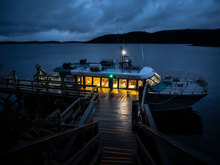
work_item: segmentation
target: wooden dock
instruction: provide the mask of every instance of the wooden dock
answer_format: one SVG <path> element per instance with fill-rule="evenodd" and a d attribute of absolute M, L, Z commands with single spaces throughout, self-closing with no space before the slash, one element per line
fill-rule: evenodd
<path fill-rule="evenodd" d="M 11 95 L 15 95 L 17 100 L 10 105 L 18 103 L 20 111 L 22 108 L 22 99 L 26 97 L 32 98 L 34 96 L 43 100 L 48 97 L 55 98 L 60 98 L 61 102 L 67 100 L 64 98 L 72 98 L 70 105 L 68 100 L 68 105 L 64 110 L 59 109 L 57 105 L 55 110 L 44 119 L 44 123 L 54 124 L 57 128 L 53 134 L 22 143 L 15 146 L 0 155 L 0 159 L 8 164 L 31 164 L 30 161 L 40 164 L 54 164 L 54 161 L 59 162 L 55 164 L 70 164 L 95 165 L 98 161 L 100 165 L 121 164 L 169 164 L 173 165 L 178 164 L 182 164 L 186 165 L 191 164 L 218 164 L 204 156 L 192 150 L 185 147 L 157 130 L 157 126 L 152 115 L 148 105 L 144 103 L 147 86 L 140 90 L 140 94 L 136 91 L 115 89 L 111 91 L 107 88 L 100 88 L 92 86 L 85 88 L 76 83 L 72 82 L 44 80 L 42 81 L 20 80 L 16 79 L 12 80 L 3 79 L 0 82 L 0 93 L 8 95 L 6 98 L 0 97 L 0 104 L 4 106 L 6 110 L 10 109 L 9 103 Z M 136 133 L 132 132 L 135 127 Z M 139 99 L 139 102 L 132 102 Z M 33 102 L 37 101 L 33 98 Z"/>
<path fill-rule="evenodd" d="M 132 105 L 132 101 L 138 98 L 137 91 L 119 90 L 114 90 L 110 92 L 109 89 L 100 89 L 99 94 L 100 94 L 99 101 L 97 102 L 95 107 L 96 109 L 94 120 L 98 120 L 99 124 L 99 131 L 101 134 L 100 141 L 101 153 L 101 157 L 100 164 L 135 164 L 136 143 L 135 134 L 133 133 L 131 121 Z"/>

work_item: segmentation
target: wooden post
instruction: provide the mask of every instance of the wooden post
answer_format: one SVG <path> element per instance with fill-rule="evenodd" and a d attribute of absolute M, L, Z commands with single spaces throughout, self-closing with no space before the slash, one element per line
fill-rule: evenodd
<path fill-rule="evenodd" d="M 33 81 L 31 81 L 32 92 L 33 94 L 33 87 L 34 89 L 33 85 Z"/>
<path fill-rule="evenodd" d="M 61 79 L 61 90 L 63 96 L 63 94 L 64 82 L 64 76 L 62 76 Z"/>
<path fill-rule="evenodd" d="M 21 95 L 22 94 L 17 93 L 19 94 L 16 94 L 18 105 L 20 111 L 22 108 L 22 103 L 21 98 L 22 100 Z"/>
<path fill-rule="evenodd" d="M 46 84 L 46 93 L 48 93 L 48 77 L 47 75 Z"/>
<path fill-rule="evenodd" d="M 13 78 L 14 82 L 17 82 L 18 79 L 17 76 L 15 69 L 12 73 L 13 73 Z"/>
<path fill-rule="evenodd" d="M 132 123 L 133 129 L 136 129 L 136 125 L 138 121 L 138 101 L 132 101 Z"/>
<path fill-rule="evenodd" d="M 83 76 L 83 88 L 87 87 L 86 86 L 85 76 Z"/>
<path fill-rule="evenodd" d="M 109 78 L 109 85 L 111 91 L 113 88 L 113 78 Z"/>
<path fill-rule="evenodd" d="M 20 80 L 17 80 L 17 89 L 20 90 Z"/>
<path fill-rule="evenodd" d="M 141 104 L 143 93 L 143 86 L 140 86 L 139 89 L 139 101 Z"/>
<path fill-rule="evenodd" d="M 136 90 L 138 90 L 138 82 L 139 80 L 137 78 L 136 83 Z"/>

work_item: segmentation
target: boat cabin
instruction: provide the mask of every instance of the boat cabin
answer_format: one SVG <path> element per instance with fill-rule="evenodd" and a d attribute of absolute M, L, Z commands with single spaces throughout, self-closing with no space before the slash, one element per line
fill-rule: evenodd
<path fill-rule="evenodd" d="M 133 66 L 129 60 L 116 64 L 115 61 L 111 60 L 104 60 L 99 63 L 94 63 L 88 62 L 85 60 L 80 60 L 80 63 L 66 63 L 62 66 L 54 69 L 54 72 L 59 72 L 60 75 L 65 77 L 69 75 L 76 76 L 77 76 L 77 82 L 82 85 L 85 86 L 98 86 L 104 88 L 117 89 L 121 89 L 138 90 L 139 87 L 144 85 L 146 81 L 152 86 L 156 85 L 161 82 L 161 77 L 150 67 Z"/>
<path fill-rule="evenodd" d="M 98 86 L 103 88 L 118 89 L 123 89 L 138 90 L 139 87 L 145 85 L 146 81 L 151 86 L 155 86 L 161 82 L 161 77 L 150 67 L 145 67 L 134 65 L 133 66 L 132 61 L 127 54 L 126 50 L 121 47 L 121 54 L 120 61 L 114 60 L 103 60 L 99 63 L 89 62 L 85 59 L 81 59 L 79 63 L 65 63 L 60 67 L 54 69 L 54 72 L 59 72 L 60 76 L 67 77 L 69 75 L 78 77 L 76 81 L 80 84 L 84 86 Z"/>

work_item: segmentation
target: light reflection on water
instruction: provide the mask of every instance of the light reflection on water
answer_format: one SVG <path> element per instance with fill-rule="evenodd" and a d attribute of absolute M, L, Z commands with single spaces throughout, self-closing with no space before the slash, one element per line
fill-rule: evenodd
<path fill-rule="evenodd" d="M 133 61 L 140 65 L 144 64 L 152 67 L 159 72 L 172 71 L 201 72 L 207 78 L 209 85 L 209 95 L 193 106 L 193 110 L 201 119 L 202 129 L 201 134 L 187 135 L 172 135 L 172 137 L 192 148 L 198 150 L 218 159 L 218 153 L 220 153 L 220 145 L 219 141 L 220 137 L 220 82 L 219 72 L 220 68 L 220 48 L 206 47 L 196 47 L 179 44 L 146 44 L 142 45 L 138 44 L 123 45 L 130 56 L 134 57 Z M 88 61 L 97 61 L 110 58 L 120 58 L 120 45 L 116 44 L 41 44 L 37 45 L 0 45 L 0 72 L 6 72 L 16 70 L 19 78 L 33 79 L 33 75 L 36 71 L 34 67 L 36 64 L 40 64 L 45 70 L 51 73 L 55 67 L 59 66 L 65 62 L 77 62 L 81 59 L 88 59 Z M 144 62 L 142 59 L 142 46 L 144 49 Z"/>

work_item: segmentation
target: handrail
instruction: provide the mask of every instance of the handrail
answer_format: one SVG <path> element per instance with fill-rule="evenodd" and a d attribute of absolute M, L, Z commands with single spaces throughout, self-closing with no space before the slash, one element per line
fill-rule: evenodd
<path fill-rule="evenodd" d="M 76 104 L 80 102 L 80 98 L 79 98 L 75 101 L 68 107 L 62 112 L 60 116 L 61 116 L 61 122 L 62 122 L 66 121 L 71 114 L 73 114 L 70 112 L 74 110 L 72 109 Z"/>
<path fill-rule="evenodd" d="M 145 124 L 148 124 L 153 130 L 157 130 L 157 129 L 156 125 L 153 119 L 153 117 L 149 108 L 147 104 L 146 106 L 144 103 L 145 99 L 146 96 L 145 96 L 147 92 L 148 85 L 147 81 L 144 87 L 142 98 L 141 103 L 141 110 L 142 114 L 141 112 L 142 118 L 146 119 L 145 120 Z M 147 117 L 148 115 L 148 119 Z"/>
<path fill-rule="evenodd" d="M 91 150 L 99 141 L 100 134 L 97 135 L 93 138 L 86 144 L 85 144 L 83 148 L 74 155 L 68 160 L 64 163 L 64 165 L 68 165 L 77 164 L 75 165 L 79 164 L 79 162 L 83 160 L 83 159 L 86 155 L 87 154 L 89 153 L 85 152 L 85 150 Z M 96 155 L 92 158 L 97 160 L 93 161 L 91 162 L 94 162 L 95 165 L 96 163 L 95 161 L 97 161 L 98 157 L 96 159 Z M 100 152 L 99 149 L 98 152 Z M 96 153 L 99 154 L 101 153 Z"/>
<path fill-rule="evenodd" d="M 145 98 L 147 87 L 147 83 L 148 85 L 147 81 L 144 87 L 142 98 L 141 103 L 142 109 L 143 107 Z"/>
<path fill-rule="evenodd" d="M 137 125 L 138 131 L 142 131 L 137 133 L 137 136 L 140 141 L 141 142 L 145 136 L 151 137 L 156 143 L 157 145 L 157 149 L 159 153 L 160 158 L 162 165 L 164 162 L 165 161 L 167 163 L 167 157 L 170 157 L 168 160 L 172 164 L 171 162 L 174 162 L 175 159 L 180 160 L 182 163 L 187 164 L 217 164 L 216 162 L 204 156 L 199 153 L 192 150 L 193 149 L 188 148 L 160 133 L 151 129 L 151 128 L 146 125 L 142 123 L 138 123 Z M 144 148 L 147 150 L 146 148 L 144 144 Z M 142 136 L 144 137 L 139 137 Z"/>
<path fill-rule="evenodd" d="M 73 136 L 81 131 L 85 130 L 84 129 L 84 128 L 88 128 L 87 129 L 95 126 L 99 124 L 97 123 L 99 122 L 95 121 L 94 122 L 79 126 L 79 127 L 74 128 L 61 132 L 57 133 L 53 135 L 48 135 L 50 136 L 45 137 L 29 142 L 26 143 L 21 145 L 15 146 L 7 152 L 10 153 L 14 153 L 19 152 L 21 154 L 20 152 L 25 152 L 23 151 L 31 150 L 35 148 L 42 148 L 42 149 L 47 147 L 56 142 L 57 143 L 58 143 L 68 138 Z"/>
<path fill-rule="evenodd" d="M 173 162 L 177 161 L 181 162 L 183 164 L 204 164 L 204 162 L 210 164 L 217 164 L 208 158 L 204 157 L 202 157 L 199 153 L 192 151 L 192 150 L 185 147 L 157 131 L 157 128 L 150 110 L 147 104 L 144 104 L 145 97 L 147 97 L 147 81 L 146 83 L 143 91 L 142 98 L 140 103 L 141 111 L 141 116 L 143 120 L 142 123 L 139 123 L 136 125 L 137 133 L 138 160 L 140 161 L 139 157 L 140 157 L 145 161 L 152 164 L 176 164 Z"/>
<path fill-rule="evenodd" d="M 0 76 L 4 76 L 7 75 L 11 76 L 12 72 L 7 72 L 5 73 L 0 73 Z"/>
<path fill-rule="evenodd" d="M 91 97 L 94 92 L 98 87 L 99 86 L 95 86 L 90 92 L 91 93 L 89 93 L 84 97 L 87 98 L 91 95 Z"/>
<path fill-rule="evenodd" d="M 39 93 L 43 92 L 49 94 L 50 94 L 50 89 L 54 89 L 63 90 L 62 93 L 63 95 L 63 91 L 68 90 L 67 92 L 78 92 L 78 96 L 81 97 L 77 99 L 70 105 L 61 113 L 58 109 L 46 118 L 46 120 L 57 119 L 62 122 L 66 122 L 65 121 L 73 127 L 78 127 L 67 131 L 57 133 L 53 135 L 50 135 L 46 137 L 38 139 L 34 141 L 25 143 L 24 145 L 14 147 L 6 153 L 6 157 L 14 157 L 18 158 L 18 155 L 22 156 L 22 153 L 29 153 L 30 151 L 34 151 L 38 152 L 40 150 L 47 153 L 47 147 L 50 147 L 58 143 L 62 142 L 66 142 L 67 139 L 72 139 L 67 143 L 73 144 L 78 143 L 79 146 L 82 147 L 81 152 L 83 151 L 83 153 L 78 153 L 78 156 L 75 156 L 74 159 L 79 156 L 82 157 L 83 154 L 88 148 L 88 150 L 92 149 L 91 146 L 98 143 L 99 134 L 94 135 L 94 129 L 97 133 L 98 129 L 99 128 L 95 128 L 91 131 L 84 132 L 92 126 L 97 127 L 98 123 L 92 122 L 92 119 L 95 110 L 94 107 L 94 101 L 99 94 L 98 90 L 98 86 L 93 86 L 94 88 L 88 92 L 88 90 L 80 90 L 80 88 L 74 89 L 70 87 L 64 87 L 64 84 L 74 84 L 71 82 L 57 82 L 55 83 L 62 86 L 56 87 L 50 87 L 49 81 L 44 81 L 45 85 L 37 85 L 38 81 L 28 80 L 18 80 L 17 82 L 1 81 L 0 79 L 0 88 L 10 92 L 22 91 L 32 93 L 36 92 Z M 83 141 L 83 146 L 78 141 L 82 137 L 87 140 Z M 75 119 L 76 121 L 75 123 L 69 122 L 68 118 L 69 119 Z M 65 123 L 57 126 L 60 127 L 65 127 Z M 90 137 L 93 136 L 92 140 L 88 142 L 88 137 Z M 83 125 L 90 122 L 92 124 Z M 76 119 L 72 116 L 76 115 Z M 75 146 L 70 146 L 70 152 L 71 148 Z M 69 147 L 69 144 L 64 144 Z M 87 150 L 85 155 L 88 155 Z M 89 135 L 86 138 L 85 135 Z M 76 110 L 73 108 L 77 107 Z M 74 135 L 81 134 L 78 136 Z M 70 137 L 74 136 L 74 138 Z M 82 159 L 80 158 L 78 161 Z"/>
<path fill-rule="evenodd" d="M 94 102 L 97 97 L 98 97 L 99 93 L 98 91 L 93 98 L 92 96 L 87 107 L 85 107 L 85 102 L 82 102 L 88 100 L 88 97 L 93 94 L 96 89 L 98 89 L 98 86 L 96 86 L 83 98 L 79 98 L 76 100 L 68 107 L 62 112 L 60 116 L 61 116 L 61 123 L 65 122 L 71 115 L 72 117 L 72 118 L 80 113 L 84 113 L 83 114 L 81 117 L 81 118 L 77 124 L 77 125 L 81 125 L 84 124 L 89 121 L 90 122 L 94 113 Z M 72 108 L 78 104 L 79 104 L 79 108 L 78 109 L 74 111 Z M 82 104 L 84 105 L 81 105 Z"/>
<path fill-rule="evenodd" d="M 94 101 L 90 101 L 90 103 L 84 112 L 79 121 L 77 124 L 77 125 L 81 125 L 86 123 L 91 122 L 93 115 L 95 111 L 94 105 Z"/>
<path fill-rule="evenodd" d="M 48 148 L 59 146 L 59 151 L 60 149 L 60 144 L 62 145 L 69 141 L 73 139 L 75 139 L 73 144 L 71 144 L 75 149 L 76 153 L 72 155 L 72 158 L 67 157 L 64 161 L 63 163 L 65 164 L 69 162 L 74 159 L 78 162 L 80 162 L 84 156 L 85 157 L 89 152 L 90 154 L 92 149 L 97 148 L 95 145 L 98 145 L 99 134 L 98 131 L 98 123 L 99 122 L 95 121 L 94 122 L 87 124 L 74 128 L 70 128 L 67 130 L 60 132 L 44 137 L 38 139 L 24 144 L 15 146 L 2 156 L 3 162 L 5 161 L 9 163 L 13 162 L 18 161 L 17 164 L 20 161 L 25 160 L 25 156 L 29 154 L 34 152 L 38 155 L 34 155 L 34 157 L 38 156 L 38 160 L 43 158 L 39 155 L 44 155 L 44 152 L 48 152 Z M 65 150 L 65 147 L 61 149 Z M 48 154 L 46 154 L 46 157 L 48 157 Z M 85 135 L 90 135 L 86 137 Z M 92 130 L 92 135 L 91 133 Z M 75 136 L 78 135 L 80 136 Z M 82 136 L 83 138 L 80 137 Z"/>
<path fill-rule="evenodd" d="M 75 85 L 79 87 L 83 87 L 84 85 L 76 83 L 76 82 L 60 81 L 53 81 L 47 80 L 49 81 L 45 80 L 40 81 L 32 80 L 24 80 L 20 79 L 16 81 L 18 82 L 11 82 L 9 81 L 14 79 L 7 79 L 7 81 L 4 81 L 4 78 L 3 81 L 0 81 L 0 84 L 5 85 L 23 86 L 32 87 L 45 88 L 48 82 L 49 88 L 54 88 L 54 89 L 58 88 L 63 89 L 61 88 L 72 89 L 72 87 L 62 87 L 62 85 Z M 95 87 L 97 86 L 91 85 L 85 85 L 88 87 Z M 44 84 L 39 84 L 43 82 L 44 82 L 46 83 Z M 61 86 L 58 86 L 59 85 Z"/>
<path fill-rule="evenodd" d="M 33 93 L 44 93 L 48 94 L 56 92 L 56 91 L 52 89 L 61 90 L 61 92 L 60 94 L 64 94 L 64 92 L 78 92 L 78 95 L 88 94 L 88 90 L 80 90 L 80 87 L 83 87 L 83 85 L 74 84 L 69 82 L 57 82 L 56 81 L 57 85 L 52 85 L 51 87 L 50 83 L 48 86 L 48 81 L 46 86 L 46 84 L 44 85 L 36 84 L 38 83 L 37 81 L 29 80 L 17 80 L 17 82 L 4 81 L 0 81 L 0 88 L 6 90 L 4 89 L 12 90 L 17 91 L 15 90 L 20 90 Z M 69 84 L 74 86 L 77 88 L 72 87 L 68 87 Z M 90 86 L 93 87 L 95 86 Z M 95 88 L 93 91 L 94 92 Z M 58 94 L 60 93 L 56 93 Z M 89 91 L 90 93 L 90 90 Z M 86 93 L 83 93 L 84 92 Z"/>

